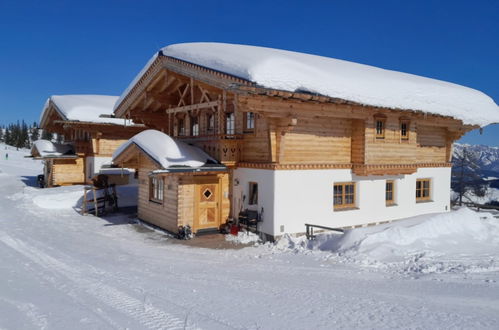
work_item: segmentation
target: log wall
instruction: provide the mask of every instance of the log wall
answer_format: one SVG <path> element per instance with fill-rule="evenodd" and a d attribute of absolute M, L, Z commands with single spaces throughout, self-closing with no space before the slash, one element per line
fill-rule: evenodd
<path fill-rule="evenodd" d="M 51 181 L 48 185 L 66 185 L 83 184 L 85 180 L 84 167 L 84 161 L 82 157 L 75 159 L 54 159 L 52 163 L 51 170 Z"/>

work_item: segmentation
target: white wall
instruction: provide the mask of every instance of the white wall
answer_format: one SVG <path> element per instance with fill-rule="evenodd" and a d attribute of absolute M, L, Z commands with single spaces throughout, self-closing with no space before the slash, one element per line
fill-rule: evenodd
<path fill-rule="evenodd" d="M 86 179 L 90 179 L 99 173 L 99 171 L 104 164 L 110 164 L 113 158 L 109 157 L 86 157 L 86 165 L 87 163 L 86 171 L 85 176 L 86 174 Z"/>
<path fill-rule="evenodd" d="M 345 169 L 333 170 L 274 170 L 238 169 L 234 171 L 234 179 L 239 179 L 239 186 L 234 187 L 234 201 L 242 192 L 248 197 L 249 182 L 254 181 L 259 183 L 259 207 L 263 206 L 265 210 L 264 222 L 259 229 L 265 233 L 276 236 L 286 233 L 299 233 L 305 231 L 305 223 L 317 224 L 332 227 L 343 227 L 397 219 L 429 213 L 450 211 L 450 168 L 420 168 L 415 174 L 402 176 L 384 176 L 358 177 L 352 174 L 350 170 Z M 357 209 L 336 211 L 333 207 L 333 186 L 335 182 L 351 182 L 356 182 L 356 203 Z M 416 203 L 415 196 L 416 178 L 432 178 L 431 191 L 432 202 Z M 386 206 L 385 199 L 385 186 L 386 180 L 395 180 L 395 206 Z M 247 209 L 247 197 L 244 205 Z"/>
<path fill-rule="evenodd" d="M 276 171 L 268 170 L 249 169 L 245 168 L 239 168 L 233 171 L 233 187 L 232 210 L 234 215 L 237 216 L 240 210 L 248 209 L 254 209 L 260 212 L 263 207 L 263 222 L 259 224 L 259 230 L 272 235 L 275 230 L 274 225 L 274 177 Z M 258 204 L 255 206 L 248 205 L 249 193 L 249 182 L 254 182 L 258 183 Z M 236 180 L 240 183 L 235 185 Z"/>

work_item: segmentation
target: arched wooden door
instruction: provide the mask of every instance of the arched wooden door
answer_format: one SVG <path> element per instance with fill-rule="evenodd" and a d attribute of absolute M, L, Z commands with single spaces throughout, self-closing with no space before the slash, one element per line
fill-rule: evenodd
<path fill-rule="evenodd" d="M 195 194 L 195 209 L 196 209 L 194 221 L 194 232 L 204 229 L 218 229 L 220 226 L 220 189 L 219 182 L 217 177 L 209 177 L 205 178 L 200 178 L 197 180 Z"/>

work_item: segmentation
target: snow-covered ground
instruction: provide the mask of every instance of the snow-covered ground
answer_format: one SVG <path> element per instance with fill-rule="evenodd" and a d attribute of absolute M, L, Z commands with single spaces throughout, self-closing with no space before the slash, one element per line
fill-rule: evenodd
<path fill-rule="evenodd" d="M 174 244 L 174 239 L 135 223 L 130 216 L 119 215 L 102 218 L 80 215 L 73 209 L 79 187 L 43 189 L 33 188 L 35 176 L 41 172 L 41 163 L 23 158 L 24 153 L 9 149 L 9 161 L 4 158 L 4 145 L 0 145 L 0 329 L 176 329 L 190 328 L 213 329 L 308 329 L 395 328 L 423 329 L 451 328 L 499 329 L 499 220 L 485 213 L 477 214 L 465 209 L 450 214 L 415 218 L 389 225 L 353 230 L 344 235 L 321 235 L 313 242 L 288 237 L 275 244 L 258 244 L 238 250 L 213 250 Z M 58 208 L 51 207 L 49 195 L 59 200 Z"/>

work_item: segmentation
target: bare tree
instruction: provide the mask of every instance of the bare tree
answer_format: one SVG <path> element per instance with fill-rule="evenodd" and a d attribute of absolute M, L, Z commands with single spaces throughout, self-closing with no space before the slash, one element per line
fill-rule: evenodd
<path fill-rule="evenodd" d="M 457 192 L 459 205 L 462 205 L 463 197 L 466 197 L 466 194 L 470 192 L 476 196 L 481 197 L 485 196 L 489 184 L 481 177 L 480 172 L 479 159 L 477 155 L 464 148 L 460 154 L 455 154 L 453 158 L 452 177 L 451 185 L 453 190 Z"/>

